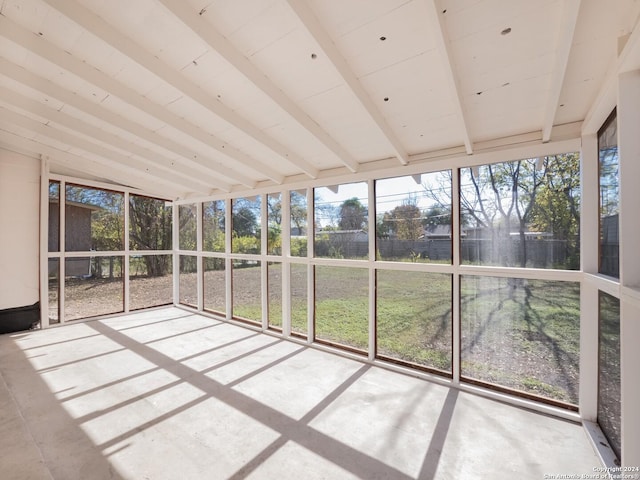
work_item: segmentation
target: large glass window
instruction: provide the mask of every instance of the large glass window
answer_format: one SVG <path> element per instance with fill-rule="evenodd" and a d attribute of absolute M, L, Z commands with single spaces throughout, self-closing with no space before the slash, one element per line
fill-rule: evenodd
<path fill-rule="evenodd" d="M 48 252 L 60 252 L 60 182 L 54 181 L 49 181 L 48 227 Z M 59 303 L 60 273 L 60 258 L 48 258 L 48 297 L 49 309 L 48 316 L 50 324 L 54 324 L 59 323 L 60 319 Z"/>
<path fill-rule="evenodd" d="M 129 200 L 129 238 L 131 250 L 172 250 L 172 207 L 163 200 L 154 198 L 136 195 L 130 195 Z M 158 263 L 154 260 L 150 260 L 146 267 L 148 275 L 164 275 L 166 271 L 155 272 L 154 267 L 165 263 Z"/>
<path fill-rule="evenodd" d="M 377 357 L 394 360 L 451 373 L 452 366 L 452 277 L 448 274 L 386 270 L 378 270 L 376 274 L 377 316 Z"/>
<path fill-rule="evenodd" d="M 293 335 L 307 337 L 308 333 L 308 290 L 307 273 L 308 269 L 307 265 L 301 264 L 290 264 L 290 274 L 291 278 L 290 283 L 291 307 L 291 331 Z"/>
<path fill-rule="evenodd" d="M 354 259 L 368 259 L 368 187 L 366 182 L 346 184 L 333 187 L 314 188 L 314 248 L 315 256 L 320 257 Z"/>
<path fill-rule="evenodd" d="M 290 242 L 291 256 L 302 257 L 307 257 L 308 226 L 307 215 L 307 199 L 305 191 L 290 191 Z"/>
<path fill-rule="evenodd" d="M 56 324 L 60 322 L 60 307 L 59 303 L 60 293 L 60 284 L 59 280 L 60 276 L 60 259 L 58 258 L 48 259 L 48 310 L 49 308 L 48 316 L 50 324 Z"/>
<path fill-rule="evenodd" d="M 60 220 L 60 183 L 55 181 L 49 181 L 49 195 L 48 218 L 48 252 L 59 252 L 60 246 L 60 234 L 59 230 Z"/>
<path fill-rule="evenodd" d="M 172 278 L 173 264 L 171 255 L 149 254 L 131 255 L 129 259 L 130 276 L 129 289 L 129 309 L 134 310 L 164 305 L 173 303 L 173 285 Z M 134 251 L 153 251 L 172 250 L 172 207 L 165 201 L 160 199 L 137 195 L 129 195 L 129 235 L 130 249 Z"/>
<path fill-rule="evenodd" d="M 376 181 L 376 259 L 389 261 L 450 263 L 452 256 L 451 205 L 451 171 L 428 174 L 391 178 Z"/>
<path fill-rule="evenodd" d="M 179 249 L 184 250 L 196 250 L 197 246 L 197 209 L 195 204 L 191 204 L 187 205 L 180 205 L 178 210 L 179 226 Z"/>
<path fill-rule="evenodd" d="M 579 269 L 579 230 L 580 174 L 578 153 L 563 154 L 460 169 L 461 253 L 463 263 L 495 266 L 575 269 Z"/>
<path fill-rule="evenodd" d="M 65 202 L 65 251 L 119 251 L 124 250 L 124 193 L 67 184 Z"/>
<path fill-rule="evenodd" d="M 261 289 L 261 263 L 258 261 L 250 261 L 234 260 L 232 267 L 232 279 L 233 317 L 238 319 L 250 321 L 254 323 L 261 323 L 262 316 Z"/>
<path fill-rule="evenodd" d="M 180 269 L 179 274 L 179 303 L 197 308 L 198 303 L 197 282 L 197 257 L 190 255 L 179 255 L 179 262 Z"/>
<path fill-rule="evenodd" d="M 614 111 L 598 133 L 599 162 L 600 218 L 600 259 L 599 272 L 619 279 L 619 163 L 617 133 L 617 120 L 616 111 Z"/>
<path fill-rule="evenodd" d="M 282 300 L 282 263 L 270 262 L 267 265 L 268 281 L 267 285 L 268 293 L 268 326 L 277 330 L 282 330 L 283 319 Z"/>
<path fill-rule="evenodd" d="M 204 203 L 202 212 L 203 216 L 203 248 L 205 251 L 220 252 L 225 252 L 225 211 L 226 209 L 224 200 L 217 200 Z"/>
<path fill-rule="evenodd" d="M 272 255 L 282 255 L 282 249 L 281 227 L 282 221 L 282 208 L 281 193 L 267 195 L 267 225 L 268 229 L 267 244 L 267 254 Z"/>
<path fill-rule="evenodd" d="M 130 255 L 129 260 L 129 309 L 134 310 L 164 305 L 173 304 L 172 255 L 158 255 L 146 254 L 144 255 Z"/>
<path fill-rule="evenodd" d="M 579 283 L 465 275 L 461 277 L 461 375 L 469 380 L 474 380 L 508 389 L 515 390 L 547 399 L 576 405 L 578 401 L 579 381 L 579 345 L 580 336 Z"/>
<path fill-rule="evenodd" d="M 261 246 L 261 196 L 253 198 L 238 198 L 232 200 L 232 253 L 260 254 Z"/>
<path fill-rule="evenodd" d="M 123 311 L 123 294 L 124 290 L 122 261 L 124 257 L 118 256 L 109 256 L 105 257 L 67 257 L 65 261 L 65 308 L 64 317 L 66 321 L 108 314 L 119 313 Z"/>
<path fill-rule="evenodd" d="M 599 380 L 598 397 L 598 422 L 618 458 L 621 459 L 621 382 L 620 359 L 620 300 L 603 292 L 599 292 L 599 349 L 598 376 Z"/>
<path fill-rule="evenodd" d="M 226 315 L 226 300 L 225 261 L 223 258 L 203 258 L 204 270 L 204 309 L 224 315 Z"/>
<path fill-rule="evenodd" d="M 49 322 L 53 323 L 122 312 L 126 308 L 133 310 L 173 303 L 173 256 L 167 252 L 172 251 L 172 207 L 164 200 L 130 193 L 128 200 L 129 218 L 128 245 L 125 245 L 125 192 L 96 187 L 91 187 L 54 180 L 49 182 L 49 220 L 48 245 L 50 254 L 48 261 L 49 293 Z M 128 283 L 124 280 L 125 266 L 129 268 Z M 129 285 L 129 296 L 125 295 L 124 286 Z M 59 207 L 64 194 L 64 211 Z M 123 304 L 126 296 L 130 304 Z M 64 232 L 59 231 L 64 224 Z"/>
<path fill-rule="evenodd" d="M 368 347 L 368 269 L 344 267 L 315 266 L 315 338 L 319 340 L 366 352 Z"/>

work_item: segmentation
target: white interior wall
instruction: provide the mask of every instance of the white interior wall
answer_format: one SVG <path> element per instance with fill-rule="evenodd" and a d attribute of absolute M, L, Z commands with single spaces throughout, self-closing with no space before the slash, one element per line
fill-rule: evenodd
<path fill-rule="evenodd" d="M 40 179 L 40 161 L 8 150 L 0 149 L 0 309 L 30 305 L 39 300 L 39 201 Z"/>

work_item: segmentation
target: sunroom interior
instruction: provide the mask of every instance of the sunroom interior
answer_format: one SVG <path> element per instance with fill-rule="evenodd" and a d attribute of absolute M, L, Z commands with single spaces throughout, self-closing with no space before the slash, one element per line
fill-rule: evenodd
<path fill-rule="evenodd" d="M 470 478 L 636 478 L 640 461 L 640 348 L 640 221 L 640 161 L 640 2 L 633 0 L 351 0 L 344 2 L 317 0 L 4 0 L 0 1 L 0 331 L 0 367 L 4 454 L 0 466 L 18 478 Z M 19 316 L 29 323 L 9 332 Z"/>

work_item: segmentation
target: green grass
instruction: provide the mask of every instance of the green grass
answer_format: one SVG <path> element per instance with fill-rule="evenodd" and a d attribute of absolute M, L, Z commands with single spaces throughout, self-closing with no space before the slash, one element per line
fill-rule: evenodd
<path fill-rule="evenodd" d="M 579 351 L 579 287 L 578 283 L 468 276 L 463 276 L 461 284 L 462 376 L 574 404 L 578 402 Z M 452 283 L 450 274 L 381 270 L 377 274 L 377 354 L 413 364 L 451 372 L 452 348 Z M 359 268 L 316 266 L 315 338 L 367 351 L 369 342 L 369 298 L 368 270 Z M 298 292 L 292 303 L 292 331 L 307 334 L 306 269 L 300 268 L 295 272 L 292 284 Z M 252 297 L 250 304 L 234 306 L 234 315 L 260 322 L 261 310 L 259 298 Z M 269 325 L 281 326 L 281 297 L 270 299 Z"/>
<path fill-rule="evenodd" d="M 521 280 L 485 277 L 463 277 L 461 286 L 462 296 L 462 374 L 465 376 L 557 400 L 578 404 L 579 354 L 579 284 L 572 282 Z"/>

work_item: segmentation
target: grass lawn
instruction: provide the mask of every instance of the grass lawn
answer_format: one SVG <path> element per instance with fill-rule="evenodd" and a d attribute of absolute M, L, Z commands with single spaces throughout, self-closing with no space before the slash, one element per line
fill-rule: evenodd
<path fill-rule="evenodd" d="M 572 282 L 524 280 L 467 275 L 461 279 L 461 370 L 463 377 L 574 404 L 578 402 L 579 351 L 579 284 Z M 381 270 L 377 274 L 377 356 L 450 372 L 452 367 L 452 283 L 450 274 Z M 369 289 L 367 268 L 316 266 L 315 338 L 367 352 L 369 340 Z M 243 268 L 233 268 L 233 315 L 261 323 L 260 266 L 254 265 Z M 291 273 L 292 313 L 292 332 L 307 335 L 307 265 L 293 264 Z M 269 264 L 269 325 L 279 329 L 282 325 L 282 264 Z"/>
<path fill-rule="evenodd" d="M 579 349 L 579 283 L 567 282 L 464 276 L 461 283 L 461 337 L 462 375 L 471 378 L 574 404 L 578 403 Z"/>

